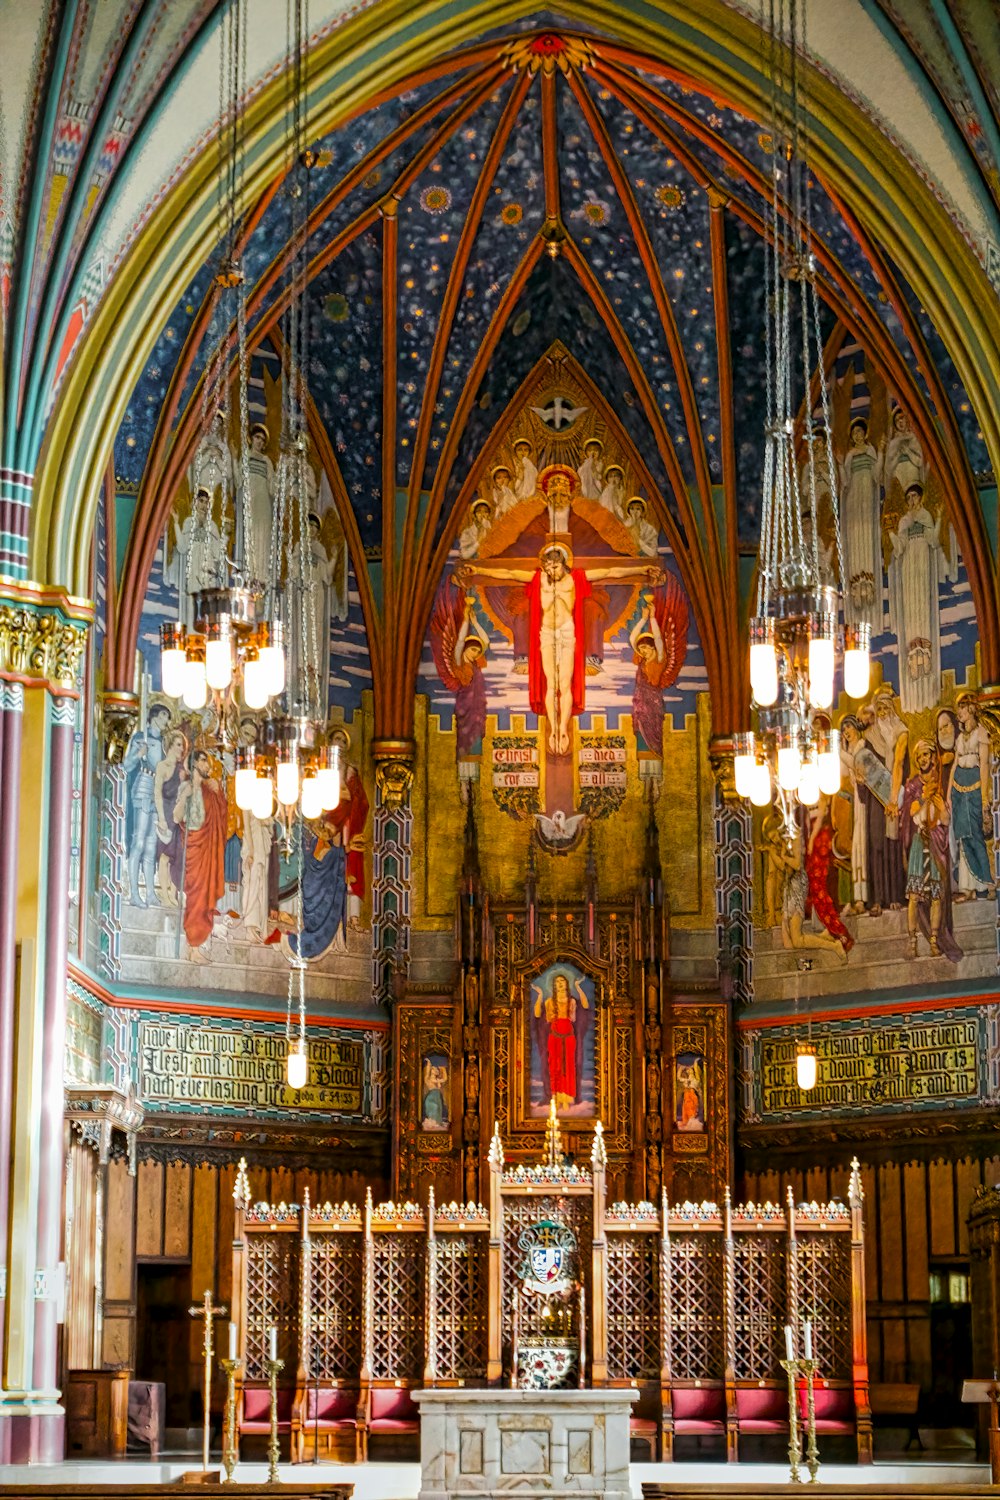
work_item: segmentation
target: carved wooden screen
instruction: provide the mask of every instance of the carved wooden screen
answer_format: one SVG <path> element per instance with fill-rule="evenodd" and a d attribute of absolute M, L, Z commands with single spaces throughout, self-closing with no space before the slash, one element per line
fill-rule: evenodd
<path fill-rule="evenodd" d="M 485 1379 L 487 1355 L 488 1305 L 488 1235 L 484 1233 L 438 1234 L 434 1243 L 436 1266 L 436 1380 L 460 1380 L 473 1382 Z"/>
<path fill-rule="evenodd" d="M 607 1355 L 609 1379 L 653 1379 L 658 1377 L 660 1365 L 660 1271 L 659 1238 L 656 1233 L 626 1232 L 608 1233 Z"/>
<path fill-rule="evenodd" d="M 850 1236 L 846 1234 L 825 1232 L 805 1233 L 800 1232 L 797 1238 L 797 1304 L 800 1319 L 811 1319 L 814 1355 L 818 1363 L 818 1376 L 827 1379 L 849 1379 L 852 1375 L 852 1273 Z"/>
<path fill-rule="evenodd" d="M 547 1218 L 567 1225 L 577 1237 L 578 1273 L 583 1280 L 589 1305 L 591 1293 L 590 1277 L 593 1231 L 593 1200 L 589 1193 L 577 1196 L 534 1195 L 523 1197 L 505 1193 L 503 1203 L 503 1326 L 505 1342 L 510 1339 L 512 1332 L 512 1291 L 518 1281 L 523 1252 L 517 1247 L 520 1231 Z M 540 1323 L 537 1328 L 522 1321 L 522 1334 L 537 1334 L 545 1331 Z M 543 1304 L 539 1303 L 533 1314 L 540 1318 Z"/>
<path fill-rule="evenodd" d="M 780 1363 L 784 1350 L 784 1329 L 788 1316 L 787 1243 L 783 1231 L 741 1230 L 734 1235 L 734 1372 L 736 1380 L 767 1380 L 784 1378 Z"/>
<path fill-rule="evenodd" d="M 298 1363 L 298 1328 L 300 1245 L 297 1233 L 274 1231 L 248 1234 L 246 1240 L 247 1272 L 247 1290 L 245 1314 L 245 1378 L 249 1380 L 266 1379 L 265 1363 L 268 1353 L 268 1330 L 273 1326 L 277 1331 L 277 1357 L 285 1362 L 285 1378 L 294 1374 Z"/>
<path fill-rule="evenodd" d="M 363 1236 L 359 1233 L 314 1233 L 311 1238 L 310 1267 L 309 1375 L 323 1380 L 346 1379 L 357 1375 L 361 1365 L 363 1324 L 362 1305 Z"/>
<path fill-rule="evenodd" d="M 671 1233 L 669 1247 L 668 1307 L 667 1311 L 670 1376 L 677 1380 L 719 1380 L 725 1375 L 725 1271 L 724 1244 L 721 1231 L 711 1232 Z"/>
<path fill-rule="evenodd" d="M 417 1233 L 379 1232 L 373 1236 L 373 1263 L 372 1294 L 373 1316 L 372 1376 L 376 1379 L 415 1380 L 422 1378 L 424 1359 L 426 1240 Z"/>

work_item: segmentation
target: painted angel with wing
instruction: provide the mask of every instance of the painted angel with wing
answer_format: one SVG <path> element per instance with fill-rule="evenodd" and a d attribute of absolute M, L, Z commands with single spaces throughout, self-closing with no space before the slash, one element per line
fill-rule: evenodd
<path fill-rule="evenodd" d="M 433 656 L 440 679 L 448 691 L 454 693 L 457 737 L 457 755 L 461 771 L 462 762 L 480 756 L 486 723 L 487 704 L 483 664 L 490 640 L 476 618 L 474 596 L 468 594 L 451 579 L 446 579 L 438 590 L 430 624 L 430 636 Z"/>
<path fill-rule="evenodd" d="M 642 596 L 642 611 L 629 636 L 637 670 L 632 702 L 633 723 L 640 751 L 645 749 L 658 758 L 662 753 L 664 711 L 662 691 L 676 680 L 686 657 L 688 618 L 687 602 L 678 580 L 668 573 L 664 584 Z"/>

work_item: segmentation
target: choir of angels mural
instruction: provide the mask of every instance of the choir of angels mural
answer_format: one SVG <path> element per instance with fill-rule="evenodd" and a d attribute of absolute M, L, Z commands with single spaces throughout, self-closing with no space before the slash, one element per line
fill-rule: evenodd
<path fill-rule="evenodd" d="M 480 777 L 488 715 L 524 714 L 528 732 L 521 736 L 498 729 L 491 738 L 490 784 L 499 805 L 516 817 L 533 819 L 541 846 L 557 853 L 576 847 L 587 823 L 620 807 L 629 764 L 636 764 L 650 795 L 658 793 L 663 776 L 664 691 L 677 681 L 687 653 L 688 607 L 680 581 L 661 559 L 657 527 L 625 443 L 575 379 L 570 364 L 546 364 L 511 415 L 503 438 L 487 456 L 438 594 L 430 626 L 430 644 L 438 677 L 453 698 L 459 777 L 466 795 Z M 595 704 L 605 723 L 616 718 L 618 734 L 594 731 Z M 632 734 L 627 743 L 618 714 L 629 710 Z"/>
<path fill-rule="evenodd" d="M 967 582 L 944 511 L 940 488 L 905 409 L 891 400 L 884 383 L 866 360 L 862 376 L 851 363 L 833 384 L 833 445 L 840 484 L 845 617 L 871 623 L 875 669 L 866 701 L 843 699 L 831 718 L 841 737 L 842 783 L 838 793 L 803 811 L 800 841 L 788 849 L 773 813 L 764 814 L 758 833 L 761 917 L 787 950 L 821 954 L 850 968 L 858 941 L 886 932 L 881 955 L 900 963 L 903 984 L 910 959 L 939 959 L 944 972 L 962 962 L 962 974 L 994 972 L 993 764 L 988 735 L 978 717 L 975 619 Z M 835 579 L 828 476 L 819 488 L 820 554 L 832 583 Z M 983 905 L 958 919 L 958 908 L 977 902 Z"/>
<path fill-rule="evenodd" d="M 259 728 L 255 715 L 234 709 L 223 727 L 212 704 L 194 711 L 156 691 L 157 653 L 150 651 L 143 681 L 143 719 L 124 756 L 126 875 L 122 917 L 122 957 L 142 959 L 143 977 L 167 983 L 183 982 L 177 964 L 212 965 L 212 984 L 241 987 L 240 971 L 269 947 L 275 949 L 274 972 L 283 977 L 289 952 L 297 951 L 298 904 L 302 904 L 302 954 L 312 961 L 345 944 L 347 930 L 359 927 L 366 895 L 365 852 L 370 806 L 349 728 L 336 724 L 344 768 L 340 805 L 306 826 L 303 847 L 289 860 L 282 849 L 279 820 L 261 818 L 235 805 L 235 745 L 252 745 Z M 219 584 L 232 541 L 246 514 L 252 534 L 249 551 L 259 572 L 292 579 L 293 613 L 316 637 L 303 643 L 294 628 L 289 635 L 289 680 L 294 681 L 302 658 L 320 663 L 320 672 L 330 676 L 331 646 L 349 611 L 347 547 L 326 474 L 313 454 L 305 465 L 309 528 L 309 557 L 301 560 L 289 537 L 272 539 L 281 405 L 280 384 L 264 372 L 265 409 L 251 427 L 248 505 L 243 507 L 234 442 L 220 411 L 203 436 L 168 520 L 164 544 L 150 583 L 146 607 L 161 616 L 176 611 L 186 628 L 192 626 L 194 593 Z M 304 610 L 297 594 L 304 587 L 309 596 Z"/>

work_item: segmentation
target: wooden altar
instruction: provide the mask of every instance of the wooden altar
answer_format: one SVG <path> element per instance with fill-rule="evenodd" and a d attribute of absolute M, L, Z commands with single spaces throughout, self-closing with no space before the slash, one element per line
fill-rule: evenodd
<path fill-rule="evenodd" d="M 796 1330 L 809 1318 L 818 1365 L 819 1432 L 855 1434 L 860 1461 L 872 1458 L 865 1318 L 862 1191 L 856 1162 L 847 1203 L 763 1205 L 701 1202 L 606 1202 L 606 1145 L 599 1125 L 585 1166 L 563 1160 L 531 1166 L 509 1162 L 498 1130 L 488 1152 L 488 1203 L 439 1203 L 431 1189 L 425 1204 L 395 1203 L 275 1205 L 253 1201 L 246 1169 L 237 1176 L 232 1313 L 238 1324 L 243 1399 L 264 1387 L 268 1329 L 277 1329 L 278 1357 L 284 1360 L 282 1408 L 294 1458 L 315 1442 L 363 1458 L 372 1438 L 394 1444 L 415 1440 L 419 1418 L 410 1393 L 416 1388 L 494 1386 L 510 1381 L 513 1296 L 518 1282 L 519 1235 L 543 1221 L 569 1227 L 577 1243 L 586 1309 L 583 1374 L 587 1386 L 635 1385 L 641 1393 L 632 1433 L 648 1433 L 654 1454 L 670 1459 L 676 1437 L 716 1437 L 734 1461 L 744 1437 L 778 1435 L 787 1429 L 786 1385 L 781 1367 L 786 1322 Z"/>

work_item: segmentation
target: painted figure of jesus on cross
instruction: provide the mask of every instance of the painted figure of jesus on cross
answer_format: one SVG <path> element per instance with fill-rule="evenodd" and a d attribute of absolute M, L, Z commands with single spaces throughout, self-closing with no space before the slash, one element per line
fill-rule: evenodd
<path fill-rule="evenodd" d="M 605 579 L 621 583 L 640 581 L 655 585 L 664 581 L 661 569 L 632 559 L 575 559 L 569 542 L 562 534 L 549 536 L 539 555 L 537 566 L 525 566 L 525 558 L 494 558 L 487 564 L 467 564 L 456 570 L 456 578 L 463 586 L 476 579 L 524 584 L 528 606 L 529 696 L 531 711 L 546 718 L 548 726 L 548 750 L 555 755 L 567 755 L 571 747 L 571 720 L 584 711 L 586 666 L 584 620 L 584 606 L 594 583 Z"/>

